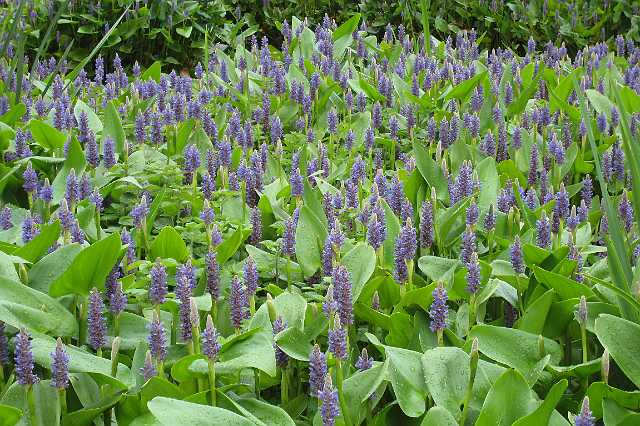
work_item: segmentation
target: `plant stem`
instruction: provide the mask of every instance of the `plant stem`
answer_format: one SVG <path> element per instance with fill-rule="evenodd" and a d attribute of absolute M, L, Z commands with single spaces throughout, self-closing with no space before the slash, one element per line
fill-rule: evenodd
<path fill-rule="evenodd" d="M 209 359 L 208 362 L 208 376 L 209 374 L 210 397 L 211 405 L 215 407 L 216 405 L 216 383 L 215 364 L 213 360 Z"/>
<path fill-rule="evenodd" d="M 25 388 L 26 394 L 27 404 L 28 402 L 29 417 L 31 425 L 34 426 L 38 424 L 36 412 L 36 408 L 33 388 L 32 385 L 27 385 Z"/>
<path fill-rule="evenodd" d="M 343 390 L 343 377 L 342 364 L 340 359 L 336 359 L 336 382 L 338 393 L 341 412 L 344 422 L 346 426 L 351 426 L 351 422 L 349 418 L 348 410 L 348 406 Z"/>

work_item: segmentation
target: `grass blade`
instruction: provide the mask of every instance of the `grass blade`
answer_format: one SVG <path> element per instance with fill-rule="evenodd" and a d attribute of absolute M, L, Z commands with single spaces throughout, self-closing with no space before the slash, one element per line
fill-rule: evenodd
<path fill-rule="evenodd" d="M 424 36 L 425 38 L 425 47 L 427 55 L 430 55 L 431 47 L 431 40 L 429 19 L 430 0 L 421 0 L 420 4 L 421 10 L 421 18 Z"/>
<path fill-rule="evenodd" d="M 16 32 L 17 24 L 21 15 L 25 0 L 20 0 L 16 9 L 13 21 L 11 25 L 11 28 L 8 34 L 15 36 Z M 8 36 L 4 43 L 1 51 L 0 52 L 0 57 L 4 57 L 7 51 L 9 44 L 13 37 Z M 9 13 L 6 17 L 8 18 Z"/>
<path fill-rule="evenodd" d="M 102 38 L 97 44 L 88 56 L 87 56 L 67 75 L 68 81 L 65 87 L 66 88 L 73 82 L 79 73 L 86 65 L 94 57 L 117 28 L 120 23 L 124 17 L 128 12 L 131 6 L 130 4 L 123 12 L 106 34 Z"/>
<path fill-rule="evenodd" d="M 66 10 L 67 2 L 63 1 L 60 5 L 56 13 L 50 22 L 46 32 L 36 52 L 36 56 L 32 64 L 30 73 L 33 73 L 35 65 L 39 60 L 43 53 L 47 50 L 50 43 L 53 38 L 52 36 L 53 32 L 62 13 Z"/>
<path fill-rule="evenodd" d="M 627 259 L 627 246 L 621 232 L 622 228 L 616 211 L 608 193 L 607 183 L 604 178 L 597 146 L 594 137 L 591 125 L 588 122 L 586 126 L 587 134 L 594 160 L 596 172 L 602 195 L 602 199 L 609 224 L 608 251 L 608 262 L 612 277 L 616 286 L 626 293 L 630 293 L 630 284 L 632 281 L 632 271 L 629 263 Z M 626 319 L 637 322 L 638 317 L 636 311 L 623 299 L 619 297 L 619 303 L 622 315 Z M 582 116 L 585 120 L 588 116 L 584 94 L 579 86 L 577 78 L 574 76 L 573 81 L 574 89 L 578 96 Z"/>
<path fill-rule="evenodd" d="M 633 203 L 635 220 L 637 224 L 640 224 L 640 148 L 637 143 L 633 143 L 630 131 L 628 119 L 628 113 L 625 104 L 622 100 L 619 89 L 612 80 L 610 86 L 614 94 L 617 105 L 620 110 L 620 126 L 622 133 L 623 148 L 631 171 L 633 192 L 632 190 L 631 199 Z"/>

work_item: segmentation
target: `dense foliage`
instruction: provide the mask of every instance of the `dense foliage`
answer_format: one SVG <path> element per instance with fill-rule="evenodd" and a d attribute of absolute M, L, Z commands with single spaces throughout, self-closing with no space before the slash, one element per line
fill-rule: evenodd
<path fill-rule="evenodd" d="M 523 57 L 508 50 L 480 50 L 475 31 L 459 33 L 453 42 L 409 35 L 404 27 L 386 28 L 382 39 L 359 30 L 360 14 L 339 25 L 328 18 L 314 29 L 295 18 L 283 24 L 280 51 L 263 39 L 224 48 L 208 45 L 191 74 L 163 73 L 160 63 L 126 72 L 118 55 L 111 62 L 98 55 L 89 67 L 66 72 L 56 59 L 29 64 L 6 54 L 0 61 L 0 229 L 0 417 L 5 424 L 219 425 L 368 424 L 583 425 L 636 423 L 640 398 L 640 304 L 637 299 L 638 226 L 640 214 L 640 48 L 620 35 L 611 46 L 599 43 L 570 56 L 563 46 L 529 44 Z"/>
<path fill-rule="evenodd" d="M 73 63 L 80 62 L 124 13 L 123 19 L 103 47 L 103 57 L 112 59 L 117 52 L 128 68 L 136 61 L 146 66 L 158 59 L 177 68 L 192 68 L 201 54 L 206 40 L 236 47 L 256 32 L 268 37 L 275 46 L 281 46 L 280 23 L 294 16 L 306 16 L 311 23 L 320 22 L 326 14 L 338 22 L 344 22 L 359 12 L 369 33 L 381 37 L 387 25 L 402 25 L 413 38 L 422 31 L 423 5 L 432 33 L 440 39 L 454 38 L 461 29 L 476 28 L 481 48 L 509 47 L 523 54 L 530 36 L 540 43 L 550 41 L 558 45 L 564 42 L 571 54 L 587 45 L 602 41 L 611 41 L 618 34 L 640 40 L 640 5 L 633 0 L 561 1 L 537 0 L 523 1 L 485 0 L 411 0 L 407 1 L 385 0 L 336 1 L 332 0 L 264 0 L 259 8 L 254 0 L 193 0 L 187 1 L 165 0 L 107 0 L 100 2 L 92 0 L 12 0 L 12 7 L 3 9 L 2 18 L 6 36 L 13 37 L 15 32 L 6 31 L 17 11 L 22 17 L 26 47 L 25 51 L 32 56 L 42 46 L 43 36 L 49 34 L 44 47 L 47 54 L 61 58 L 69 48 L 66 58 Z"/>

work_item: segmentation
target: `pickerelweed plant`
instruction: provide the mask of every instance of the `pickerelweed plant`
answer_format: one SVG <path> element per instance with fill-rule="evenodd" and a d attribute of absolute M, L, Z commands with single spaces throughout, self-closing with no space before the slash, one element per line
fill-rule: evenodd
<path fill-rule="evenodd" d="M 479 51 L 476 32 L 460 32 L 455 40 L 409 37 L 402 28 L 390 29 L 380 41 L 359 28 L 359 14 L 339 26 L 328 18 L 314 28 L 297 19 L 282 24 L 282 51 L 255 37 L 247 47 L 208 46 L 193 74 L 163 73 L 160 62 L 130 75 L 117 57 L 108 64 L 99 56 L 78 73 L 25 63 L 17 73 L 10 52 L 0 59 L 0 200 L 0 412 L 3 420 L 24 418 L 24 424 L 224 424 L 430 424 L 584 424 L 636 422 L 640 382 L 640 304 L 637 299 L 640 203 L 640 47 L 620 36 L 613 47 L 599 43 L 569 58 L 565 48 L 548 44 L 521 57 L 508 50 Z"/>

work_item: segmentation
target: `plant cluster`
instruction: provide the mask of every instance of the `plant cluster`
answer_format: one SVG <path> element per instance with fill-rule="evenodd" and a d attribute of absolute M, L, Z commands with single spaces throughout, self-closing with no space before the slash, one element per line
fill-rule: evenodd
<path fill-rule="evenodd" d="M 264 424 L 585 425 L 637 423 L 640 398 L 640 303 L 637 298 L 640 204 L 640 47 L 622 36 L 569 55 L 565 47 L 529 41 L 525 56 L 504 49 L 480 50 L 476 31 L 460 32 L 454 40 L 440 41 L 430 35 L 428 19 L 422 20 L 423 36 L 414 38 L 402 27 L 387 27 L 381 40 L 360 29 L 360 14 L 339 25 L 327 18 L 314 28 L 295 18 L 282 24 L 282 50 L 253 37 L 248 48 L 208 48 L 191 75 L 163 72 L 160 63 L 126 72 L 118 56 L 64 73 L 56 60 L 24 65 L 5 55 L 0 62 L 0 116 L 0 416 L 6 424 L 201 424 Z"/>
<path fill-rule="evenodd" d="M 208 42 L 213 41 L 233 47 L 242 43 L 257 31 L 268 37 L 273 45 L 280 47 L 282 43 L 281 23 L 295 16 L 306 16 L 311 23 L 320 22 L 326 14 L 340 23 L 360 13 L 369 33 L 382 37 L 387 25 L 404 26 L 408 34 L 415 38 L 422 32 L 423 9 L 433 34 L 443 40 L 455 36 L 462 29 L 476 28 L 481 48 L 508 47 L 524 53 L 530 36 L 540 43 L 550 41 L 558 45 L 564 42 L 571 54 L 588 45 L 613 39 L 619 34 L 640 40 L 640 8 L 633 0 L 563 1 L 533 0 L 528 2 L 497 0 L 458 0 L 454 2 L 439 0 L 378 1 L 368 0 L 353 1 L 305 0 L 263 0 L 260 8 L 254 0 L 193 0 L 187 1 L 165 0 L 73 0 L 13 0 L 0 14 L 5 37 L 24 36 L 25 52 L 31 56 L 43 49 L 47 56 L 63 57 L 71 63 L 79 63 L 123 14 L 122 21 L 110 35 L 103 48 L 103 57 L 112 60 L 117 53 L 129 67 L 136 61 L 145 66 L 158 59 L 177 68 L 192 68 Z M 14 16 L 20 16 L 20 33 L 8 30 Z"/>

